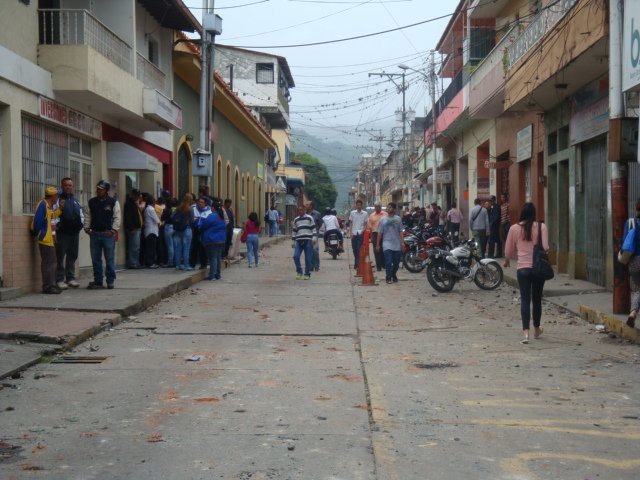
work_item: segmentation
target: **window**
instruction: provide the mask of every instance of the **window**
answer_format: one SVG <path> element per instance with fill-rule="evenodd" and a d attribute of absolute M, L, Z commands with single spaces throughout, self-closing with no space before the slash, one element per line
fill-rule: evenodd
<path fill-rule="evenodd" d="M 148 60 L 156 66 L 159 67 L 159 44 L 154 38 L 150 37 L 148 39 Z"/>
<path fill-rule="evenodd" d="M 274 63 L 257 63 L 256 66 L 256 82 L 258 83 L 265 84 L 269 83 L 271 84 L 275 83 L 274 68 Z"/>
<path fill-rule="evenodd" d="M 75 193 L 81 203 L 85 206 L 92 193 L 92 178 L 91 141 L 74 136 L 69 136 L 66 131 L 49 125 L 38 120 L 24 116 L 22 120 L 22 164 L 23 214 L 33 214 L 37 204 L 42 197 L 46 186 L 59 186 L 61 179 L 68 176 L 74 180 Z"/>

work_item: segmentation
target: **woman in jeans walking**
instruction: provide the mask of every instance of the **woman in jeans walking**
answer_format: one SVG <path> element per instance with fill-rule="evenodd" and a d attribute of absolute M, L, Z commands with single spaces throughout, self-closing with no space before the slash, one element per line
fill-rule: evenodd
<path fill-rule="evenodd" d="M 506 241 L 504 266 L 509 267 L 511 258 L 517 259 L 517 277 L 520 290 L 521 302 L 521 313 L 523 336 L 521 343 L 525 344 L 529 343 L 529 331 L 531 316 L 533 316 L 534 334 L 536 339 L 543 333 L 543 329 L 540 325 L 542 310 L 542 294 L 545 281 L 534 276 L 532 272 L 534 247 L 538 242 L 538 235 L 540 230 L 542 239 L 542 246 L 545 251 L 549 250 L 548 233 L 546 226 L 535 221 L 536 217 L 536 209 L 532 203 L 528 202 L 523 205 L 518 222 L 510 227 Z"/>
<path fill-rule="evenodd" d="M 208 216 L 198 218 L 198 229 L 201 234 L 202 243 L 206 251 L 208 259 L 210 263 L 210 270 L 209 275 L 205 279 L 215 281 L 221 279 L 221 273 L 222 253 L 224 249 L 226 238 L 226 224 L 220 200 L 218 198 L 214 198 L 212 203 L 211 212 Z"/>
<path fill-rule="evenodd" d="M 183 200 L 172 215 L 174 251 L 174 262 L 176 269 L 193 271 L 195 269 L 189 265 L 189 259 L 192 237 L 191 224 L 193 220 L 193 212 L 192 210 L 193 196 L 188 193 L 183 196 Z"/>
<path fill-rule="evenodd" d="M 246 239 L 247 253 L 248 267 L 252 269 L 252 266 L 258 267 L 259 263 L 259 243 L 260 223 L 256 212 L 251 212 L 246 221 L 244 227 L 244 232 L 246 232 Z"/>

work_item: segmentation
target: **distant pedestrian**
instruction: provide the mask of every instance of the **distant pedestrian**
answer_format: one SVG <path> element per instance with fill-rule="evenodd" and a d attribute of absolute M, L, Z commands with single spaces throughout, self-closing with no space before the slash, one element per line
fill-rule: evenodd
<path fill-rule="evenodd" d="M 232 208 L 232 200 L 229 198 L 225 198 L 223 207 L 227 218 L 225 247 L 223 253 L 223 258 L 227 258 L 230 248 L 232 244 L 234 228 L 235 228 L 235 216 L 234 212 Z"/>
<path fill-rule="evenodd" d="M 294 250 L 293 258 L 296 269 L 296 279 L 300 279 L 309 280 L 312 266 L 313 249 L 314 245 L 317 241 L 317 232 L 314 219 L 307 213 L 304 206 L 298 206 L 297 215 L 293 220 L 292 235 L 292 246 Z M 305 260 L 305 266 L 304 273 L 299 259 L 304 252 Z"/>
<path fill-rule="evenodd" d="M 474 199 L 474 205 L 475 205 L 469 214 L 471 223 L 470 226 L 474 240 L 478 243 L 478 251 L 481 257 L 484 257 L 487 243 L 487 238 L 490 232 L 489 218 L 487 209 L 482 206 L 479 198 Z"/>
<path fill-rule="evenodd" d="M 350 212 L 349 219 L 349 235 L 351 239 L 352 250 L 354 257 L 354 269 L 358 269 L 359 258 L 359 254 L 363 241 L 363 234 L 367 227 L 368 217 L 368 213 L 363 208 L 363 204 L 362 200 L 356 200 L 356 209 Z"/>
<path fill-rule="evenodd" d="M 140 268 L 140 247 L 142 235 L 143 220 L 141 211 L 139 207 L 140 195 L 140 191 L 136 189 L 132 189 L 124 204 L 123 221 L 126 236 L 125 238 L 126 242 L 125 246 L 126 254 L 126 262 L 127 268 L 132 269 Z"/>
<path fill-rule="evenodd" d="M 258 216 L 256 212 L 251 212 L 248 217 L 244 225 L 243 231 L 243 235 L 245 238 L 247 250 L 247 255 L 248 267 L 250 268 L 259 266 L 260 259 L 259 252 L 259 242 L 260 224 Z"/>
<path fill-rule="evenodd" d="M 491 202 L 488 211 L 490 230 L 488 245 L 488 257 L 493 258 L 498 258 L 502 257 L 502 242 L 500 238 L 501 214 L 500 206 L 497 203 L 496 196 L 491 196 Z"/>
<path fill-rule="evenodd" d="M 76 262 L 79 250 L 79 236 L 84 224 L 84 214 L 80 204 L 74 195 L 74 185 L 73 180 L 69 177 L 64 177 L 61 182 L 61 193 L 58 198 L 59 221 L 56 226 L 56 245 L 55 243 L 57 261 L 56 276 L 56 284 L 60 289 L 73 288 L 78 288 L 79 284 L 75 278 Z"/>
<path fill-rule="evenodd" d="M 174 229 L 173 214 L 175 211 L 178 203 L 176 198 L 171 198 L 167 200 L 166 207 L 162 213 L 161 222 L 164 226 L 164 241 L 166 248 L 166 262 L 164 266 L 168 268 L 172 268 L 176 266 L 175 263 L 174 236 Z"/>
<path fill-rule="evenodd" d="M 206 251 L 206 255 L 209 261 L 210 270 L 206 279 L 212 281 L 216 281 L 221 279 L 221 272 L 222 254 L 225 247 L 226 233 L 226 224 L 221 201 L 217 198 L 212 198 L 211 214 L 198 218 L 198 230 L 200 231 L 202 243 Z"/>
<path fill-rule="evenodd" d="M 58 190 L 54 187 L 50 186 L 45 188 L 44 196 L 36 206 L 34 217 L 32 221 L 31 230 L 37 241 L 41 259 L 42 294 L 60 294 L 61 290 L 56 283 L 56 270 L 57 264 L 55 242 L 56 244 L 53 218 L 59 214 L 58 210 L 55 214 L 53 208 L 58 198 Z"/>
<path fill-rule="evenodd" d="M 270 209 L 267 214 L 269 225 L 269 237 L 277 236 L 278 232 L 278 226 L 279 222 L 280 214 L 275 205 L 272 205 Z"/>
<path fill-rule="evenodd" d="M 313 202 L 309 201 L 306 206 L 306 212 L 313 218 L 316 228 L 316 234 L 317 236 L 322 225 L 323 225 L 322 216 L 314 207 Z M 319 242 L 314 242 L 313 247 L 312 270 L 317 272 L 320 268 L 319 247 Z"/>
<path fill-rule="evenodd" d="M 160 222 L 158 226 L 158 237 L 156 243 L 156 262 L 160 267 L 165 267 L 167 263 L 167 248 L 165 243 L 164 228 L 163 214 L 166 208 L 166 202 L 167 200 L 163 195 L 155 199 L 154 207 L 157 216 Z"/>
<path fill-rule="evenodd" d="M 103 279 L 106 275 L 107 289 L 113 289 L 116 278 L 115 265 L 115 248 L 121 221 L 121 212 L 119 202 L 114 198 L 109 196 L 110 184 L 107 180 L 100 180 L 96 186 L 96 196 L 90 199 L 85 217 L 84 231 L 90 236 L 90 247 L 94 280 L 88 284 L 88 289 L 104 289 Z M 106 270 L 104 270 L 102 260 L 104 255 Z"/>
<path fill-rule="evenodd" d="M 636 319 L 640 308 L 640 236 L 636 232 L 635 239 L 635 250 L 629 262 L 628 267 L 630 282 L 631 301 L 630 312 L 626 322 L 629 327 L 634 328 Z M 638 198 L 635 207 L 635 218 L 628 220 L 625 224 L 623 235 L 623 243 L 630 229 L 630 222 L 636 229 L 640 228 L 640 198 Z"/>
<path fill-rule="evenodd" d="M 400 262 L 402 247 L 402 240 L 401 238 L 403 226 L 401 217 L 396 214 L 396 204 L 392 202 L 387 205 L 387 216 L 380 219 L 378 226 L 378 234 L 376 245 L 376 250 L 383 252 L 385 261 L 386 279 L 387 284 L 398 282 L 397 273 Z"/>
<path fill-rule="evenodd" d="M 549 248 L 547 226 L 536 221 L 536 210 L 533 203 L 528 202 L 523 205 L 518 223 L 510 227 L 505 248 L 505 255 L 504 266 L 509 268 L 511 259 L 517 259 L 517 278 L 520 291 L 521 303 L 521 315 L 523 334 L 523 338 L 521 342 L 525 344 L 529 342 L 530 319 L 533 315 L 534 333 L 534 338 L 538 338 L 543 333 L 543 329 L 540 325 L 542 312 L 542 295 L 545 281 L 533 275 L 533 253 L 534 247 L 538 242 L 540 231 L 542 247 L 546 252 Z"/>
<path fill-rule="evenodd" d="M 375 202 L 374 207 L 374 212 L 368 215 L 367 228 L 370 232 L 371 238 L 371 243 L 374 248 L 374 255 L 377 271 L 381 271 L 385 265 L 383 251 L 376 248 L 378 236 L 378 226 L 381 219 L 387 216 L 387 212 L 383 211 L 382 208 L 381 202 Z"/>
<path fill-rule="evenodd" d="M 190 265 L 190 252 L 193 234 L 191 226 L 194 220 L 192 207 L 193 197 L 191 193 L 185 193 L 181 202 L 176 208 L 172 215 L 172 221 L 174 229 L 173 237 L 174 243 L 174 260 L 175 268 L 179 270 L 184 270 L 191 271 L 195 269 Z"/>
<path fill-rule="evenodd" d="M 160 219 L 158 217 L 155 207 L 155 199 L 148 193 L 143 194 L 145 205 L 143 212 L 145 247 L 145 264 L 147 268 L 154 269 L 159 267 L 157 260 L 157 245 L 159 234 Z"/>
<path fill-rule="evenodd" d="M 447 229 L 450 235 L 456 243 L 459 239 L 460 227 L 463 219 L 463 215 L 461 211 L 457 208 L 456 202 L 452 202 L 451 207 L 446 216 Z"/>
<path fill-rule="evenodd" d="M 500 226 L 500 236 L 503 247 L 506 244 L 506 240 L 510 226 L 510 207 L 507 194 L 501 194 L 500 215 L 501 215 Z"/>
<path fill-rule="evenodd" d="M 193 220 L 192 224 L 193 236 L 191 245 L 190 264 L 195 268 L 198 263 L 200 264 L 200 269 L 206 269 L 208 264 L 206 252 L 202 240 L 201 232 L 199 228 L 200 219 L 204 219 L 212 213 L 210 205 L 212 205 L 213 199 L 209 199 L 201 196 L 193 207 Z M 212 203 L 206 203 L 210 201 Z"/>

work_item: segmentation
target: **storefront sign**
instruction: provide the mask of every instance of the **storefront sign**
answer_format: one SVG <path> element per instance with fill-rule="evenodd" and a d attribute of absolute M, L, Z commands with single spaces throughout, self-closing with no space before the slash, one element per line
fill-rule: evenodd
<path fill-rule="evenodd" d="M 451 183 L 452 179 L 452 172 L 450 168 L 449 170 L 439 171 L 436 172 L 436 182 L 439 183 Z"/>
<path fill-rule="evenodd" d="M 578 111 L 572 112 L 570 123 L 570 144 L 573 145 L 595 137 L 608 131 L 609 123 L 609 118 L 608 97 L 605 97 L 586 107 Z"/>
<path fill-rule="evenodd" d="M 623 78 L 623 91 L 640 89 L 640 0 L 625 0 L 624 7 L 623 46 L 622 62 Z"/>
<path fill-rule="evenodd" d="M 490 179 L 488 178 L 478 178 L 477 181 L 477 196 L 480 198 L 488 197 L 490 193 Z"/>
<path fill-rule="evenodd" d="M 510 160 L 506 160 L 502 161 L 485 161 L 485 168 L 492 169 L 500 169 L 509 168 L 514 162 Z"/>
<path fill-rule="evenodd" d="M 181 129 L 183 124 L 182 113 L 182 109 L 177 104 L 154 89 L 145 88 L 143 92 L 143 111 L 144 115 L 154 120 L 164 126 L 171 129 Z"/>
<path fill-rule="evenodd" d="M 530 125 L 517 132 L 517 161 L 520 162 L 525 161 L 531 159 L 532 155 L 532 125 Z"/>
<path fill-rule="evenodd" d="M 40 117 L 52 122 L 63 126 L 69 129 L 83 134 L 99 140 L 102 140 L 102 126 L 101 122 L 65 106 L 45 97 L 39 96 L 39 113 Z"/>

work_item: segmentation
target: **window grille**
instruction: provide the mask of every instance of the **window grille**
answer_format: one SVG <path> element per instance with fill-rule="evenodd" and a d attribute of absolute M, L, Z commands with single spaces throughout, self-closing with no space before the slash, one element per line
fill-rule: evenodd
<path fill-rule="evenodd" d="M 265 84 L 269 83 L 272 84 L 275 82 L 274 77 L 274 63 L 257 63 L 256 66 L 256 82 L 259 83 Z"/>

